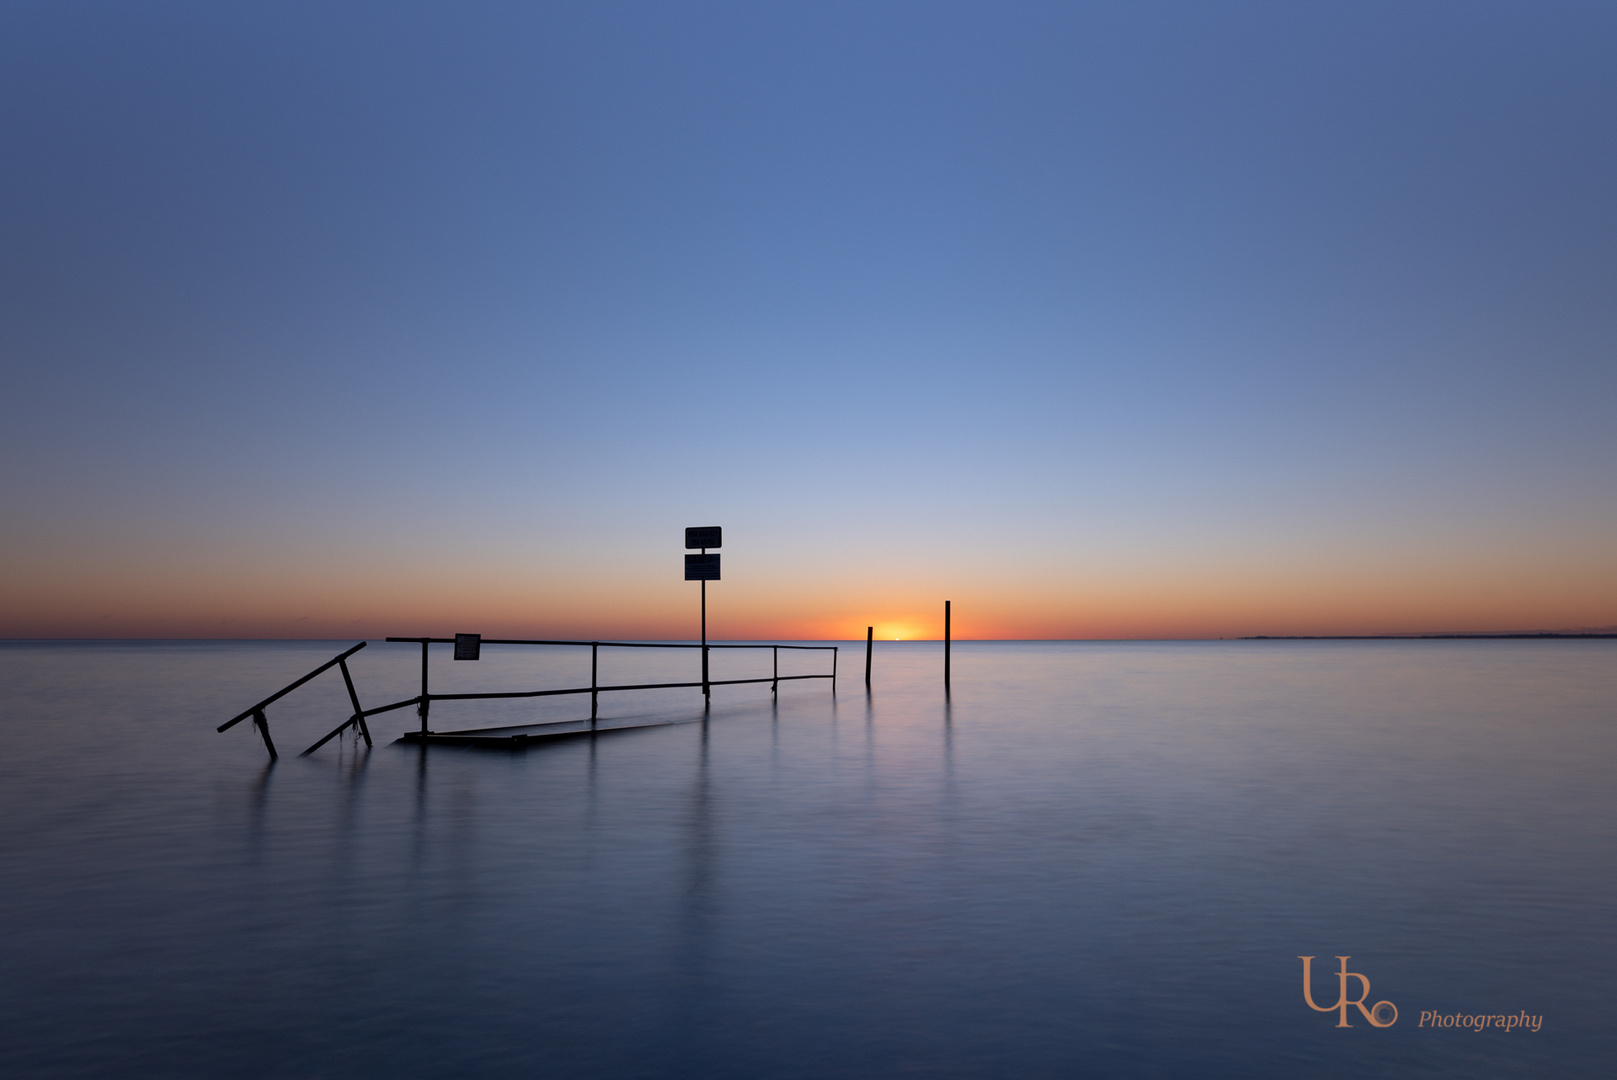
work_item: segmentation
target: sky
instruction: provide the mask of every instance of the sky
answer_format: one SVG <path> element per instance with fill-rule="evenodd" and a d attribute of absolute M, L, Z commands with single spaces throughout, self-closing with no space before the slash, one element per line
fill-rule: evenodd
<path fill-rule="evenodd" d="M 1152 638 L 1613 628 L 1617 612 L 1617 7 L 1607 3 L 836 3 L 8 3 L 0 16 L 0 637 L 697 636 L 698 585 L 682 581 L 683 527 L 723 526 L 723 580 L 708 587 L 714 638 L 937 638 L 948 598 L 957 638 Z"/>

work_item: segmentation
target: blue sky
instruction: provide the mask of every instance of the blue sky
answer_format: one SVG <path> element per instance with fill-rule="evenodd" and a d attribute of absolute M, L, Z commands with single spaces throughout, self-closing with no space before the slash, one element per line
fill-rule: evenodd
<path fill-rule="evenodd" d="M 684 525 L 727 527 L 722 610 L 735 636 L 851 634 L 874 621 L 919 634 L 951 595 L 967 636 L 1154 636 L 1595 626 L 1617 623 L 1617 354 L 1617 9 L 1598 4 L 19 4 L 0 11 L 0 360 L 6 372 L 0 634 L 304 636 L 497 628 L 548 633 L 681 634 L 693 598 L 676 570 Z"/>

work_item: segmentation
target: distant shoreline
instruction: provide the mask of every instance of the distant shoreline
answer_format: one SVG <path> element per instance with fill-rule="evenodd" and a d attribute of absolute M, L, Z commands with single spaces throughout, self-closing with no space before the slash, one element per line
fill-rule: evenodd
<path fill-rule="evenodd" d="M 1617 633 L 1584 633 L 1535 632 L 1531 633 L 1449 633 L 1415 634 L 1345 635 L 1257 635 L 1243 637 L 1235 640 L 1274 640 L 1279 641 L 1298 640 L 1477 640 L 1530 639 L 1608 639 L 1617 638 Z"/>

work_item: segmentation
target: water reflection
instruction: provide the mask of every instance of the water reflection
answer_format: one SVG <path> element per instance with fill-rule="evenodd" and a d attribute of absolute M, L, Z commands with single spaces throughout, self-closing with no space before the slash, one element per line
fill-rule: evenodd
<path fill-rule="evenodd" d="M 772 693 L 770 701 L 770 772 L 772 778 L 778 777 L 780 770 L 780 709 L 778 695 Z"/>
<path fill-rule="evenodd" d="M 75 1075 L 321 1075 L 402 1076 L 992 1076 L 1149 1075 L 1288 1076 L 1325 1054 L 1340 1075 L 1599 1075 L 1617 1046 L 1581 990 L 1617 961 L 1610 782 L 1613 649 L 1232 647 L 1209 645 L 1000 647 L 963 666 L 961 695 L 936 696 L 936 652 L 893 650 L 880 708 L 865 694 L 861 730 L 840 730 L 840 704 L 794 686 L 783 701 L 728 692 L 695 723 L 573 741 L 514 755 L 344 740 L 313 758 L 260 763 L 257 740 L 214 737 L 202 704 L 195 738 L 166 711 L 120 716 L 123 683 L 77 667 L 55 682 L 87 688 L 75 710 L 0 713 L 11 740 L 0 765 L 7 980 L 0 984 L 0 1074 Z M 1388 1040 L 1333 1041 L 1298 996 L 1296 954 L 1351 954 L 1400 1011 L 1528 1008 L 1547 1017 L 1537 1042 L 1472 1042 L 1463 1059 L 1401 1021 Z M 88 736 L 72 748 L 31 733 L 73 726 Z M 964 677 L 990 658 L 999 674 L 992 688 Z M 698 719 L 688 696 L 666 706 L 669 718 Z M 183 693 L 196 672 L 176 665 L 171 692 Z M 85 1014 L 105 1037 L 84 1039 Z"/>
<path fill-rule="evenodd" d="M 411 870 L 416 877 L 424 870 L 427 848 L 429 794 L 428 780 L 429 745 L 423 741 L 416 744 L 413 750 L 415 757 L 415 789 L 411 853 Z"/>
<path fill-rule="evenodd" d="M 867 798 L 874 799 L 878 780 L 876 766 L 875 743 L 874 708 L 872 699 L 866 694 L 864 732 L 865 736 L 864 755 L 864 763 Z"/>
<path fill-rule="evenodd" d="M 674 974 L 672 1027 L 676 1056 L 689 1060 L 706 1059 L 712 1018 L 705 1013 L 713 1000 L 712 971 L 718 850 L 710 769 L 711 735 L 705 709 L 684 825 L 683 875 L 679 890 L 678 919 L 673 960 Z"/>
<path fill-rule="evenodd" d="M 258 772 L 248 786 L 248 800 L 249 812 L 247 833 L 249 858 L 249 865 L 256 867 L 261 864 L 265 839 L 265 827 L 270 789 L 270 783 L 278 763 L 273 757 Z"/>

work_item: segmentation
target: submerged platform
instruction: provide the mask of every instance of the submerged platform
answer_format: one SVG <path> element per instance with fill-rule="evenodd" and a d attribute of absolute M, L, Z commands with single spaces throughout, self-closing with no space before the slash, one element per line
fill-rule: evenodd
<path fill-rule="evenodd" d="M 405 732 L 396 742 L 405 743 L 472 746 L 493 749 L 523 749 L 563 740 L 695 722 L 688 719 L 671 720 L 664 719 L 623 722 L 595 723 L 585 720 L 575 720 L 422 733 L 418 731 Z"/>

